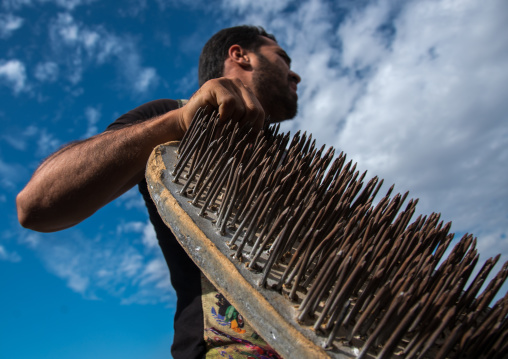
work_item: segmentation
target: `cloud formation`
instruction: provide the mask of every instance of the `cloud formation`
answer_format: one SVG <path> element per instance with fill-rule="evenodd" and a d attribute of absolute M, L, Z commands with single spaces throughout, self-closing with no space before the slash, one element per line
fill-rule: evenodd
<path fill-rule="evenodd" d="M 21 165 L 17 163 L 12 163 L 4 161 L 0 156 L 0 187 L 7 190 L 11 191 L 17 188 L 18 183 L 22 180 L 27 173 L 27 170 Z"/>
<path fill-rule="evenodd" d="M 47 33 L 49 37 L 50 51 L 39 49 L 43 55 L 41 61 L 34 65 L 32 71 L 23 56 L 32 57 L 22 49 L 11 50 L 18 54 L 18 58 L 0 59 L 0 84 L 10 87 L 15 94 L 28 90 L 30 86 L 27 72 L 31 73 L 40 82 L 55 82 L 61 79 L 77 87 L 82 82 L 84 72 L 96 66 L 111 64 L 117 69 L 117 86 L 129 90 L 132 95 L 142 95 L 156 88 L 160 80 L 156 68 L 143 65 L 143 59 L 138 49 L 136 40 L 128 35 L 119 36 L 103 25 L 86 24 L 76 19 L 72 12 L 61 12 L 49 20 L 47 27 Z M 24 24 L 24 19 L 10 13 L 0 15 L 0 39 L 5 39 L 9 37 Z M 76 1 L 55 1 L 56 4 L 68 10 L 73 10 L 76 6 L 91 2 L 75 0 Z M 12 9 L 33 5 L 32 1 L 4 1 L 3 6 Z M 41 37 L 40 42 L 47 43 L 42 32 L 36 35 Z"/>
<path fill-rule="evenodd" d="M 70 229 L 66 231 L 48 235 L 36 234 L 22 240 L 33 248 L 40 256 L 44 265 L 51 273 L 64 280 L 70 289 L 80 294 L 85 298 L 93 300 L 102 298 L 104 294 L 121 299 L 121 304 L 145 304 L 168 303 L 174 298 L 167 267 L 158 246 L 152 241 L 156 241 L 151 224 L 147 222 L 133 221 L 119 224 L 115 233 L 89 238 L 77 229 Z"/>
<path fill-rule="evenodd" d="M 369 170 L 370 178 L 377 175 L 401 192 L 410 191 L 410 196 L 421 199 L 417 210 L 424 213 L 441 212 L 445 221 L 453 221 L 452 231 L 460 233 L 471 232 L 478 236 L 482 262 L 500 251 L 503 255 L 501 262 L 508 260 L 508 190 L 505 183 L 508 175 L 508 104 L 505 99 L 508 92 L 508 38 L 498 36 L 506 31 L 508 20 L 508 4 L 501 0 L 489 0 L 481 3 L 471 0 L 426 0 L 409 2 L 383 1 L 333 4 L 326 1 L 311 0 L 301 2 L 298 6 L 268 5 L 258 7 L 252 2 L 225 3 L 224 11 L 230 6 L 241 22 L 261 24 L 276 34 L 293 59 L 293 68 L 303 77 L 299 88 L 300 106 L 298 118 L 283 124 L 283 130 L 305 130 L 312 133 L 320 144 L 325 143 L 345 152 L 364 170 Z M 285 17 L 279 15 L 282 8 Z"/>
<path fill-rule="evenodd" d="M 294 132 L 299 129 L 311 132 L 320 145 L 325 143 L 345 152 L 372 176 L 377 175 L 401 192 L 410 191 L 411 196 L 420 198 L 419 210 L 426 214 L 433 211 L 442 212 L 445 220 L 454 220 L 452 230 L 459 232 L 474 232 L 479 238 L 481 261 L 499 252 L 508 257 L 507 221 L 508 191 L 504 183 L 507 176 L 508 150 L 507 104 L 504 98 L 508 90 L 508 38 L 502 36 L 508 22 L 508 3 L 502 0 L 487 0 L 481 3 L 472 0 L 368 1 L 348 1 L 334 2 L 322 0 L 282 1 L 225 1 L 221 2 L 221 24 L 257 23 L 274 33 L 293 59 L 293 68 L 303 77 L 299 88 L 300 106 L 298 118 L 283 124 L 283 130 Z M 160 255 L 152 227 L 145 221 L 130 221 L 119 225 L 108 237 L 89 238 L 75 229 L 52 235 L 32 234 L 23 238 L 24 244 L 36 250 L 49 270 L 64 280 L 70 288 L 88 298 L 98 298 L 103 293 L 123 299 L 123 303 L 151 303 L 171 298 L 166 267 Z M 73 10 L 91 1 L 71 0 L 54 0 L 63 12 L 51 16 L 41 36 L 50 36 L 46 52 L 32 64 L 17 54 L 0 60 L 0 85 L 19 95 L 35 86 L 63 85 L 73 91 L 82 87 L 87 72 L 110 66 L 118 72 L 115 88 L 135 96 L 148 94 L 162 82 L 157 68 L 148 65 L 140 52 L 138 40 L 127 35 L 115 33 L 106 25 L 88 23 Z M 30 141 L 36 144 L 38 157 L 45 157 L 63 143 L 46 125 L 32 124 L 16 141 L 6 138 L 10 146 L 22 151 Z M 107 109 L 95 103 L 80 107 L 87 122 L 85 136 L 97 134 L 99 120 L 108 116 Z M 12 38 L 29 23 L 14 15 L 1 15 L 0 20 L 0 37 Z M 115 205 L 121 208 L 145 210 L 137 189 L 133 189 L 120 198 Z M 1 7 L 11 10 L 40 3 L 48 0 L 4 0 Z M 177 87 L 182 91 L 195 85 L 195 70 L 181 74 Z M 0 159 L 0 173 L 11 173 L 21 168 Z M 19 177 L 2 177 L 3 188 L 15 188 Z M 202 36 L 190 34 L 183 45 L 192 49 Z M 146 8 L 146 1 L 126 12 L 124 16 L 134 16 Z M 160 11 L 168 10 L 168 3 L 160 1 Z M 72 243 L 64 236 L 71 236 L 76 239 Z"/>
<path fill-rule="evenodd" d="M 37 64 L 35 68 L 35 72 L 34 74 L 37 79 L 42 82 L 54 82 L 58 79 L 59 71 L 58 65 L 52 61 L 48 61 L 46 62 L 42 62 Z"/>
<path fill-rule="evenodd" d="M 87 122 L 87 130 L 83 138 L 88 138 L 97 134 L 98 133 L 98 129 L 97 124 L 99 121 L 101 117 L 101 113 L 99 108 L 89 107 L 88 106 L 85 110 L 85 115 Z"/>
<path fill-rule="evenodd" d="M 83 73 L 87 67 L 94 65 L 103 65 L 107 63 L 113 63 L 119 70 L 119 85 L 129 84 L 127 88 L 131 89 L 133 94 L 143 94 L 157 86 L 159 78 L 155 69 L 151 67 L 144 67 L 135 40 L 126 36 L 118 36 L 110 32 L 103 26 L 90 26 L 77 21 L 71 13 L 60 13 L 51 22 L 49 26 L 50 39 L 55 59 L 59 59 L 67 80 L 74 84 L 78 84 L 82 79 Z"/>
<path fill-rule="evenodd" d="M 362 21 L 348 20 L 339 31 L 344 42 L 345 64 L 352 68 L 359 63 L 360 51 L 348 48 L 349 44 L 378 42 L 377 56 L 363 65 L 375 69 L 367 81 L 364 93 L 348 115 L 344 129 L 335 141 L 365 167 L 377 174 L 398 181 L 403 189 L 410 189 L 421 195 L 426 212 L 438 205 L 449 220 L 454 218 L 455 228 L 465 231 L 481 230 L 483 221 L 495 214 L 498 208 L 491 212 L 489 202 L 500 195 L 507 199 L 508 194 L 501 178 L 497 175 L 508 157 L 505 147 L 508 129 L 506 125 L 506 106 L 502 93 L 507 90 L 508 70 L 508 41 L 504 41 L 504 50 L 500 51 L 499 43 L 488 41 L 505 26 L 507 18 L 499 15 L 492 3 L 479 5 L 474 2 L 443 2 L 428 1 L 411 3 L 393 23 L 395 34 L 391 46 L 379 47 L 378 31 L 362 32 Z M 480 211 L 475 210 L 476 205 L 483 202 L 486 207 Z M 497 227 L 507 220 L 501 216 Z M 376 24 L 379 28 L 383 22 L 382 18 Z"/>
<path fill-rule="evenodd" d="M 0 83 L 12 88 L 14 94 L 18 94 L 23 91 L 27 89 L 26 78 L 27 78 L 25 65 L 20 61 L 16 59 L 6 60 L 0 59 Z"/>
<path fill-rule="evenodd" d="M 22 27 L 24 20 L 23 18 L 19 17 L 9 13 L 2 13 L 0 16 L 0 39 L 11 37 L 12 33 Z"/>
<path fill-rule="evenodd" d="M 18 262 L 22 259 L 21 258 L 16 252 L 10 252 L 2 245 L 0 245 L 0 260 L 11 262 Z"/>
<path fill-rule="evenodd" d="M 8 10 L 18 10 L 26 6 L 32 6 L 38 3 L 52 3 L 60 7 L 70 11 L 74 10 L 77 7 L 82 5 L 91 4 L 97 0 L 2 0 L 2 7 Z"/>

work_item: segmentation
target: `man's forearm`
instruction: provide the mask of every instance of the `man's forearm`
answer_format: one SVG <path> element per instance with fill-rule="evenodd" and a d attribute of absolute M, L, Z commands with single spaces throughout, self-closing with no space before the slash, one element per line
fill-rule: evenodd
<path fill-rule="evenodd" d="M 142 180 L 147 159 L 154 147 L 163 142 L 180 139 L 183 134 L 173 114 L 170 112 L 157 118 L 117 130 L 105 132 L 82 142 L 70 144 L 47 159 L 37 170 L 27 185 L 17 197 L 18 218 L 21 224 L 28 228 L 44 232 L 56 231 L 73 226 L 91 215 L 100 208 L 125 192 Z"/>
<path fill-rule="evenodd" d="M 140 181 L 143 177 L 147 159 L 155 146 L 168 141 L 181 139 L 198 108 L 216 108 L 220 116 L 220 125 L 233 118 L 242 125 L 248 125 L 259 131 L 262 127 L 265 117 L 263 108 L 251 90 L 238 79 L 232 78 L 219 78 L 208 81 L 196 92 L 185 106 L 150 120 L 114 131 L 109 131 L 82 142 L 72 144 L 50 157 L 39 167 L 30 181 L 17 197 L 18 220 L 25 227 L 44 232 L 56 231 L 73 226 L 91 215 L 100 208 L 125 192 Z"/>

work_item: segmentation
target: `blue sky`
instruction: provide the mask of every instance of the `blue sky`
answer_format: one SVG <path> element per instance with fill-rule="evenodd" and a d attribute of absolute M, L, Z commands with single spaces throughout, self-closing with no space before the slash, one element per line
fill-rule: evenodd
<path fill-rule="evenodd" d="M 0 7 L 0 119 L 2 126 L 0 139 L 0 247 L 0 358 L 168 358 L 172 335 L 172 321 L 175 303 L 167 272 L 137 190 L 132 190 L 76 227 L 58 233 L 42 234 L 22 229 L 17 222 L 14 200 L 36 167 L 50 153 L 69 141 L 86 138 L 103 130 L 116 117 L 142 103 L 156 98 L 188 98 L 197 88 L 197 61 L 200 49 L 209 36 L 221 28 L 244 23 L 258 24 L 273 32 L 293 59 L 293 69 L 301 75 L 299 114 L 295 120 L 282 124 L 285 131 L 307 130 L 319 141 L 343 151 L 371 176 L 378 175 L 388 184 L 396 183 L 396 190 L 420 199 L 420 213 L 441 212 L 444 220 L 453 222 L 452 230 L 460 237 L 467 232 L 477 235 L 481 262 L 501 252 L 501 262 L 508 261 L 508 102 L 508 39 L 505 35 L 508 22 L 508 4 L 505 0 L 335 1 L 313 0 L 202 1 L 154 0 L 114 2 L 87 0 L 2 0 Z"/>

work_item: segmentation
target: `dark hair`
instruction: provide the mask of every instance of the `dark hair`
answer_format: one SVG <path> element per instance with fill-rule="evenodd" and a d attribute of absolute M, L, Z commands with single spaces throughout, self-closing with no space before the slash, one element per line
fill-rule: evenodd
<path fill-rule="evenodd" d="M 261 36 L 266 37 L 272 40 L 276 41 L 275 37 L 271 34 L 269 34 L 261 27 L 242 25 L 221 30 L 211 37 L 204 46 L 201 53 L 199 61 L 198 78 L 200 86 L 210 79 L 222 77 L 224 69 L 224 61 L 228 55 L 229 48 L 233 45 L 237 44 L 248 50 L 256 50 L 263 42 Z"/>

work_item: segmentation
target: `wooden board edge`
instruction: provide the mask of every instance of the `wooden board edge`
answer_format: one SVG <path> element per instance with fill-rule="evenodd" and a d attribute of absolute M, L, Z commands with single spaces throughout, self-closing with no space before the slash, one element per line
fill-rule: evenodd
<path fill-rule="evenodd" d="M 158 146 L 152 152 L 148 161 L 146 171 L 146 177 L 150 194 L 164 222 L 171 230 L 193 261 L 200 267 L 207 278 L 249 322 L 258 333 L 263 333 L 263 338 L 281 355 L 286 358 L 294 357 L 311 358 L 331 358 L 324 349 L 318 347 L 284 319 L 258 290 L 248 283 L 238 271 L 230 260 L 207 237 L 199 228 L 188 214 L 183 210 L 169 190 L 162 183 L 162 177 L 166 168 L 161 156 L 162 146 L 174 146 L 177 142 L 170 142 Z M 214 266 L 217 268 L 222 267 L 221 274 L 215 271 L 213 275 L 208 273 L 206 269 Z M 251 297 L 248 301 L 240 299 L 245 292 Z M 237 293 L 237 297 L 230 295 L 231 292 Z M 255 312 L 257 315 L 248 315 Z"/>

